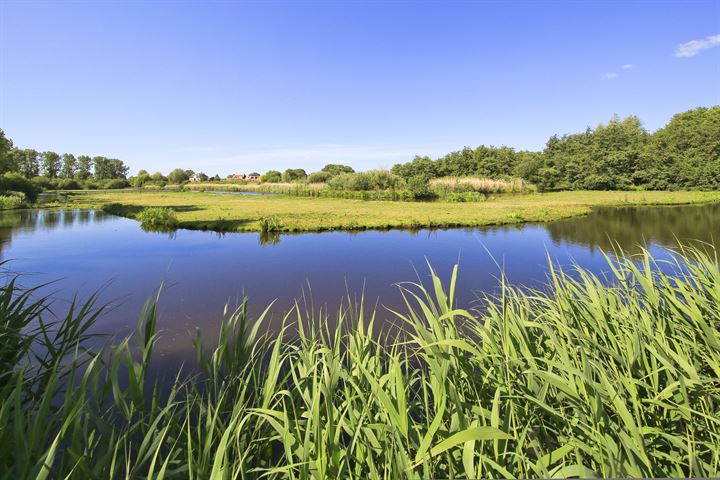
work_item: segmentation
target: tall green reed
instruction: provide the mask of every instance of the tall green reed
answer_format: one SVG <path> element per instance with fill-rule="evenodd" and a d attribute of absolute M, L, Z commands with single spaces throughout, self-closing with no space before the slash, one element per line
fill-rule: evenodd
<path fill-rule="evenodd" d="M 88 330 L 100 313 L 93 300 L 73 307 L 66 317 L 48 322 L 47 300 L 19 287 L 12 277 L 0 293 L 1 314 L 0 444 L 14 446 L 0 450 L 0 475 L 4 478 L 344 478 L 649 477 L 716 476 L 720 471 L 720 271 L 716 255 L 690 247 L 662 263 L 645 250 L 640 257 L 607 258 L 608 279 L 577 268 L 570 272 L 551 266 L 545 290 L 516 289 L 502 279 L 498 296 L 486 296 L 483 311 L 472 313 L 455 304 L 457 267 L 445 285 L 431 268 L 429 285 L 418 282 L 399 285 L 406 307 L 390 314 L 400 322 L 400 330 L 376 334 L 378 310 L 359 305 L 340 309 L 336 315 L 293 308 L 286 315 L 280 331 L 262 333 L 267 310 L 254 321 L 250 321 L 245 300 L 237 310 L 226 310 L 214 349 L 207 349 L 199 331 L 196 340 L 198 372 L 179 373 L 164 392 L 148 373 L 156 332 L 158 295 L 146 304 L 133 337 L 90 351 Z"/>

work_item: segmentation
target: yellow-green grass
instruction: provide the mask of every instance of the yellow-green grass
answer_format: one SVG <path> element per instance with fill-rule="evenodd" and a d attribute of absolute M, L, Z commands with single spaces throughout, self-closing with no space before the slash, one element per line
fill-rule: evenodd
<path fill-rule="evenodd" d="M 110 204 L 115 204 L 112 212 L 133 218 L 143 209 L 149 207 L 168 207 L 176 211 L 179 228 L 225 231 L 261 231 L 260 219 L 272 217 L 279 222 L 278 231 L 288 232 L 351 229 L 424 228 L 466 227 L 548 221 L 587 214 L 595 206 L 662 205 L 692 204 L 720 201 L 720 192 L 674 192 L 642 191 L 622 192 L 579 191 L 490 197 L 487 201 L 474 203 L 369 201 L 326 198 L 311 198 L 275 195 L 223 195 L 207 192 L 127 191 L 93 191 L 71 192 L 69 206 L 101 208 Z"/>

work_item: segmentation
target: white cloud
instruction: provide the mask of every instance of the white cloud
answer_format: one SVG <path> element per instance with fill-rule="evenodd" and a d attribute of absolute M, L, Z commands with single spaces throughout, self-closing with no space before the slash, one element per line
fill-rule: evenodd
<path fill-rule="evenodd" d="M 610 80 L 615 79 L 618 77 L 618 74 L 613 72 L 609 72 L 611 73 L 606 73 L 601 76 L 603 77 L 601 78 Z"/>
<path fill-rule="evenodd" d="M 694 40 L 678 45 L 675 52 L 675 57 L 691 57 L 697 55 L 701 50 L 708 49 L 713 47 L 720 46 L 720 34 L 713 35 L 700 40 Z"/>
<path fill-rule="evenodd" d="M 635 66 L 631 64 L 624 64 L 622 67 L 623 70 L 629 70 L 633 68 Z"/>

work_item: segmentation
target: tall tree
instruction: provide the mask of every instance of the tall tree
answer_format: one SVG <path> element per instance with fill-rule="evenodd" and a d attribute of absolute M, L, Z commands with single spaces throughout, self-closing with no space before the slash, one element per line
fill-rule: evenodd
<path fill-rule="evenodd" d="M 63 164 L 61 172 L 61 177 L 66 178 L 74 178 L 77 171 L 78 166 L 78 162 L 75 156 L 69 153 L 65 153 L 62 157 Z"/>
<path fill-rule="evenodd" d="M 18 159 L 18 169 L 21 174 L 27 178 L 31 178 L 39 175 L 40 169 L 40 155 L 36 150 L 30 149 L 19 150 Z"/>
<path fill-rule="evenodd" d="M 93 173 L 93 166 L 92 157 L 85 155 L 80 155 L 77 159 L 77 169 L 75 175 L 76 178 L 80 180 L 86 180 L 92 177 Z"/>
<path fill-rule="evenodd" d="M 4 131 L 0 128 L 0 174 L 9 171 L 15 171 L 17 167 L 15 163 L 15 157 L 13 149 L 13 143 L 11 139 L 6 137 Z"/>
<path fill-rule="evenodd" d="M 99 180 L 108 179 L 125 179 L 129 170 L 129 169 L 121 160 L 108 158 L 100 156 L 97 156 L 92 158 L 95 168 L 95 178 Z"/>
<path fill-rule="evenodd" d="M 640 176 L 649 189 L 685 189 L 689 188 L 720 189 L 720 105 L 707 108 L 701 107 L 675 115 L 666 126 L 660 129 L 653 134 L 641 160 Z"/>
<path fill-rule="evenodd" d="M 188 173 L 188 171 L 178 168 L 173 170 L 168 174 L 167 178 L 169 182 L 175 184 L 179 184 L 188 181 L 191 174 Z"/>
<path fill-rule="evenodd" d="M 343 173 L 353 173 L 355 172 L 353 168 L 349 166 L 340 164 L 327 164 L 322 168 L 321 172 L 326 172 L 333 176 L 339 175 Z"/>
<path fill-rule="evenodd" d="M 51 151 L 47 151 L 42 154 L 43 173 L 45 177 L 52 178 L 57 178 L 61 168 L 61 159 L 60 155 Z"/>

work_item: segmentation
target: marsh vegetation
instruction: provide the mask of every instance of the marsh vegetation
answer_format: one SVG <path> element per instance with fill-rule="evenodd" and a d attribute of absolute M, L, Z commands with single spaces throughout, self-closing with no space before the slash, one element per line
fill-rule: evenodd
<path fill-rule="evenodd" d="M 486 297 L 482 313 L 471 313 L 455 303 L 456 271 L 445 283 L 433 272 L 427 285 L 412 282 L 400 286 L 406 305 L 393 312 L 400 330 L 372 333 L 378 311 L 361 304 L 340 309 L 330 329 L 327 313 L 309 319 L 298 307 L 287 312 L 283 328 L 272 337 L 261 334 L 265 314 L 249 319 L 246 302 L 227 312 L 214 347 L 208 349 L 197 332 L 197 365 L 159 380 L 148 375 L 155 345 L 163 333 L 156 331 L 158 295 L 146 303 L 133 336 L 93 351 L 89 332 L 103 311 L 92 301 L 72 305 L 66 317 L 52 319 L 47 302 L 9 278 L 0 291 L 2 346 L 0 353 L 0 441 L 18 447 L 0 452 L 2 471 L 15 477 L 137 478 L 267 478 L 590 477 L 712 477 L 720 472 L 720 345 L 720 267 L 716 256 L 703 250 L 684 249 L 668 263 L 655 261 L 646 250 L 640 257 L 607 258 L 608 278 L 601 278 L 579 268 L 571 272 L 552 269 L 546 288 L 534 291 L 512 287 L 501 280 L 499 294 Z"/>

